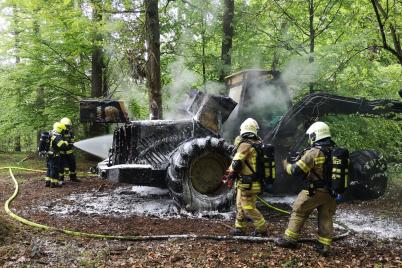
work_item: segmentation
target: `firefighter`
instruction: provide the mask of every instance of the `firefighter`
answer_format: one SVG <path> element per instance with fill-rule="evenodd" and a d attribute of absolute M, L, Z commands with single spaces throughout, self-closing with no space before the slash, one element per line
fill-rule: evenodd
<path fill-rule="evenodd" d="M 251 235 L 256 236 L 263 236 L 267 234 L 266 229 L 266 222 L 263 216 L 256 207 L 256 197 L 261 191 L 261 178 L 257 178 L 255 175 L 257 160 L 257 151 L 251 146 L 255 143 L 261 143 L 261 140 L 257 134 L 259 127 L 257 122 L 253 118 L 248 118 L 240 125 L 240 136 L 236 138 L 235 145 L 237 147 L 237 151 L 227 172 L 229 181 L 235 180 L 235 186 L 237 191 L 236 198 L 236 211 L 235 228 L 231 231 L 232 235 L 245 235 L 244 231 L 248 221 L 252 221 L 255 229 Z"/>
<path fill-rule="evenodd" d="M 324 178 L 324 163 L 327 161 L 324 153 L 329 151 L 336 145 L 331 139 L 330 129 L 327 124 L 320 122 L 315 122 L 306 130 L 311 147 L 306 149 L 297 159 L 296 163 L 289 163 L 285 159 L 283 163 L 286 172 L 290 175 L 306 177 L 308 183 L 308 187 L 299 193 L 292 207 L 292 211 L 287 228 L 282 238 L 277 241 L 277 244 L 282 247 L 293 248 L 297 247 L 297 241 L 304 223 L 316 208 L 318 212 L 318 242 L 316 249 L 322 256 L 328 256 L 332 240 L 333 230 L 333 218 L 336 208 L 336 201 L 333 195 L 331 195 L 328 184 L 328 178 Z"/>
<path fill-rule="evenodd" d="M 59 179 L 59 175 L 61 168 L 60 156 L 60 152 L 64 150 L 68 147 L 68 142 L 63 139 L 63 135 L 66 130 L 65 125 L 59 122 L 53 124 L 53 129 L 51 133 L 50 140 L 49 150 L 47 154 L 47 175 L 45 179 L 45 186 L 54 188 L 60 186 Z"/>
<path fill-rule="evenodd" d="M 61 160 L 60 181 L 62 185 L 64 182 L 64 177 L 68 175 L 69 175 L 70 181 L 76 182 L 80 181 L 77 179 L 76 170 L 76 159 L 75 159 L 73 143 L 75 142 L 75 138 L 74 134 L 72 130 L 72 124 L 70 119 L 66 117 L 65 117 L 60 120 L 60 123 L 64 124 L 66 126 L 66 130 L 64 134 L 63 135 L 63 139 L 68 142 L 68 147 L 67 145 L 66 149 L 61 151 Z"/>

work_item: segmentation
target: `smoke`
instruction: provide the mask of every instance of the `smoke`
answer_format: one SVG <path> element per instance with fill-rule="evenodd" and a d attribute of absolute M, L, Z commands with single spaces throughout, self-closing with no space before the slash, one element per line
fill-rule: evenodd
<path fill-rule="evenodd" d="M 248 81 L 247 92 L 244 96 L 244 98 L 241 102 L 235 109 L 224 124 L 224 131 L 223 135 L 225 139 L 233 140 L 235 136 L 239 135 L 239 127 L 242 121 L 249 117 L 254 118 L 260 124 L 260 135 L 264 136 L 266 130 L 273 127 L 288 110 L 290 103 L 290 98 L 285 86 L 278 81 L 267 82 L 267 80 L 259 78 L 258 77 L 252 78 Z"/>
<path fill-rule="evenodd" d="M 319 70 L 319 65 L 316 61 L 309 63 L 309 55 L 298 57 L 293 57 L 287 64 L 284 69 L 282 73 L 282 79 L 286 85 L 291 95 L 292 96 L 296 95 L 298 91 L 304 88 L 310 83 L 314 81 Z"/>
<path fill-rule="evenodd" d="M 190 91 L 195 84 L 200 80 L 196 73 L 193 72 L 186 68 L 185 63 L 183 57 L 179 57 L 176 61 L 172 63 L 168 66 L 168 70 L 171 76 L 171 83 L 164 88 L 165 97 L 164 100 L 164 104 L 165 110 L 164 115 L 165 119 L 174 119 L 185 118 L 186 116 L 185 112 L 180 112 L 180 105 L 184 100 L 186 93 Z"/>
<path fill-rule="evenodd" d="M 174 38 L 169 42 L 175 44 L 175 49 L 179 55 L 186 55 L 184 56 L 178 56 L 175 61 L 168 66 L 168 73 L 171 79 L 171 83 L 164 88 L 164 117 L 167 119 L 177 119 L 189 116 L 184 113 L 177 111 L 179 104 L 183 102 L 187 93 L 194 89 L 209 93 L 216 94 L 222 91 L 225 85 L 214 82 L 204 82 L 203 78 L 201 73 L 196 73 L 186 66 L 200 66 L 201 62 L 202 33 L 206 37 L 210 36 L 210 31 L 215 31 L 214 27 L 221 27 L 219 22 L 221 18 L 223 10 L 222 1 L 218 0 L 206 1 L 189 0 L 181 7 L 182 11 L 172 10 L 172 17 L 185 27 L 173 37 L 179 36 L 178 41 Z M 214 63 L 206 62 L 208 68 Z M 191 13 L 190 17 L 186 16 L 187 12 Z M 166 40 L 172 36 L 164 36 Z M 210 56 L 207 53 L 206 57 Z"/>
<path fill-rule="evenodd" d="M 216 82 L 208 81 L 203 86 L 202 78 L 201 76 L 190 70 L 186 67 L 185 62 L 183 57 L 179 57 L 176 61 L 169 65 L 168 70 L 170 74 L 171 78 L 171 83 L 164 88 L 165 95 L 164 102 L 165 111 L 164 114 L 165 119 L 177 119 L 190 118 L 190 114 L 187 114 L 183 109 L 182 105 L 188 93 L 189 93 L 193 90 L 199 90 L 211 94 L 218 94 L 225 88 L 224 84 Z"/>
<path fill-rule="evenodd" d="M 225 84 L 211 81 L 207 81 L 204 87 L 204 91 L 210 94 L 220 94 L 220 93 L 225 91 L 226 90 L 226 86 Z"/>
<path fill-rule="evenodd" d="M 248 117 L 255 118 L 260 125 L 261 131 L 260 135 L 264 136 L 266 131 L 274 127 L 288 110 L 290 105 L 290 99 L 294 96 L 301 90 L 307 87 L 309 83 L 313 82 L 319 69 L 316 62 L 309 63 L 309 55 L 302 57 L 294 57 L 289 61 L 281 73 L 281 79 L 278 81 L 273 81 L 267 83 L 265 79 L 261 79 L 258 75 L 254 78 L 249 76 L 248 89 L 248 93 L 244 97 L 243 101 L 240 106 L 235 109 L 224 125 L 224 138 L 231 140 L 238 134 L 240 122 Z M 261 70 L 257 61 L 254 65 L 254 70 Z"/>

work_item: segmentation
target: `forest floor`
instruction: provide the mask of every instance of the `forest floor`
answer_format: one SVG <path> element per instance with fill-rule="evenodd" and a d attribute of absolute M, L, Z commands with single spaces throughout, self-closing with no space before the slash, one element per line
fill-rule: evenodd
<path fill-rule="evenodd" d="M 262 243 L 189 239 L 174 239 L 158 241 L 129 241 L 74 237 L 54 231 L 46 231 L 21 224 L 8 216 L 3 208 L 0 212 L 0 267 L 7 267 L 402 267 L 402 181 L 399 174 L 394 174 L 389 184 L 389 188 L 384 196 L 376 200 L 344 203 L 339 206 L 340 218 L 355 215 L 355 232 L 347 238 L 334 242 L 331 255 L 327 257 L 320 256 L 315 252 L 313 243 L 301 243 L 297 249 L 293 250 L 279 248 L 270 242 Z M 84 232 L 120 235 L 151 235 L 174 234 L 215 235 L 227 235 L 233 222 L 233 213 L 210 215 L 193 215 L 179 212 L 170 206 L 164 192 L 141 207 L 126 207 L 124 201 L 150 199 L 149 196 L 131 192 L 132 186 L 111 183 L 93 176 L 80 175 L 81 182 L 75 183 L 67 181 L 63 187 L 52 189 L 44 187 L 43 174 L 16 170 L 14 174 L 20 186 L 19 194 L 10 207 L 13 212 L 34 222 L 59 228 Z M 260 207 L 268 223 L 269 236 L 280 237 L 286 227 L 288 216 Z M 7 170 L 0 170 L 0 203 L 4 204 L 14 191 L 14 185 Z M 15 165 L 25 157 L 17 154 L 10 155 L 0 154 L 1 166 Z M 34 157 L 22 162 L 21 166 L 43 170 L 44 160 Z M 316 231 L 316 222 L 308 221 L 301 236 L 313 238 Z M 87 171 L 95 162 L 81 161 L 78 166 L 81 171 Z M 374 231 L 362 228 L 363 222 L 373 229 L 384 229 Z M 279 207 L 290 210 L 289 204 L 277 203 Z M 105 204 L 114 200 L 116 204 L 111 207 Z M 336 235 L 344 231 L 336 228 Z M 104 199 L 113 196 L 118 199 Z M 135 213 L 141 210 L 149 213 Z"/>

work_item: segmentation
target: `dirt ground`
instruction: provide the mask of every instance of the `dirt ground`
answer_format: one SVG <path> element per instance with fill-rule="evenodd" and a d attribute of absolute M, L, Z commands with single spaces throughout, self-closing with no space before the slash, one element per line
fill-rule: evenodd
<path fill-rule="evenodd" d="M 301 243 L 296 250 L 278 248 L 272 243 L 261 243 L 184 239 L 140 242 L 74 237 L 57 232 L 44 231 L 24 225 L 10 218 L 2 208 L 0 215 L 0 267 L 7 267 L 402 267 L 402 241 L 398 239 L 379 239 L 360 233 L 355 233 L 342 240 L 334 242 L 330 257 L 321 257 L 315 252 L 313 243 Z M 197 234 L 227 235 L 232 221 L 216 218 L 176 218 L 166 219 L 142 216 L 119 217 L 96 215 L 88 215 L 78 212 L 67 217 L 58 217 L 33 208 L 39 206 L 49 200 L 55 200 L 73 194 L 91 191 L 108 193 L 114 190 L 118 185 L 93 177 L 81 175 L 81 182 L 77 183 L 67 182 L 65 186 L 55 189 L 45 188 L 41 174 L 30 172 L 14 172 L 20 186 L 20 193 L 10 207 L 14 212 L 23 217 L 35 222 L 64 229 L 75 230 L 84 232 L 123 235 Z M 355 201 L 340 206 L 357 208 L 362 211 L 373 211 L 390 216 L 400 221 L 402 217 L 401 205 L 402 197 L 401 188 L 392 189 L 392 186 L 385 196 L 377 200 L 367 201 Z M 279 237 L 286 227 L 287 217 L 262 207 L 263 213 L 268 221 L 269 236 Z M 0 171 L 0 203 L 4 204 L 14 190 L 10 175 L 4 171 Z M 307 222 L 302 235 L 311 238 L 316 232 L 316 222 Z"/>

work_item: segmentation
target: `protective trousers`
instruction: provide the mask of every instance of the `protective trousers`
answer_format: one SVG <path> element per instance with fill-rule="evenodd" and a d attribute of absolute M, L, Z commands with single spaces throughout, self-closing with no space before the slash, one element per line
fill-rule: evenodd
<path fill-rule="evenodd" d="M 60 162 L 60 157 L 58 156 L 48 156 L 47 161 L 47 171 L 45 179 L 45 181 L 50 181 L 50 183 L 54 184 L 58 184 L 59 182 Z"/>
<path fill-rule="evenodd" d="M 63 153 L 65 154 L 61 154 L 61 163 L 60 176 L 63 180 L 65 175 L 66 176 L 69 175 L 70 179 L 74 180 L 75 178 L 76 180 L 76 162 L 75 155 L 72 153 Z"/>
<path fill-rule="evenodd" d="M 250 190 L 242 189 L 239 187 L 237 187 L 236 205 L 237 211 L 235 225 L 235 227 L 241 229 L 246 227 L 248 220 L 251 220 L 257 232 L 264 232 L 266 228 L 266 222 L 263 216 L 260 212 L 256 207 L 256 201 L 257 193 L 251 189 Z"/>
<path fill-rule="evenodd" d="M 316 209 L 318 210 L 318 242 L 328 246 L 332 243 L 333 227 L 333 219 L 336 209 L 336 200 L 324 189 L 317 189 L 316 193 L 312 196 L 308 196 L 308 191 L 304 190 L 300 192 L 292 207 L 292 211 L 288 225 L 288 226 L 285 232 L 285 236 L 296 241 L 299 237 L 300 231 L 309 215 Z"/>

